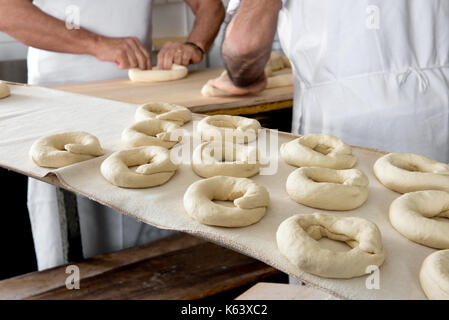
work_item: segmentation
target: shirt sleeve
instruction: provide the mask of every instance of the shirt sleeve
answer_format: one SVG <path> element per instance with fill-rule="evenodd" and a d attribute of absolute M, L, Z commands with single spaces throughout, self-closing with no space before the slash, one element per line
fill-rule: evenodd
<path fill-rule="evenodd" d="M 240 0 L 230 0 L 227 7 L 227 13 L 232 16 L 236 11 L 238 8 L 240 4 Z"/>

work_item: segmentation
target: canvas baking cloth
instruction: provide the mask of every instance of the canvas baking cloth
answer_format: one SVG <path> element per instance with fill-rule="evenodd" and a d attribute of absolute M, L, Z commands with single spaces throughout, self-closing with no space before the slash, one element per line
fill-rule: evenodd
<path fill-rule="evenodd" d="M 258 224 L 242 228 L 229 228 L 205 226 L 191 219 L 185 212 L 183 206 L 183 195 L 189 185 L 200 179 L 187 164 L 182 164 L 172 179 L 162 186 L 146 189 L 124 189 L 109 184 L 100 173 L 100 165 L 107 155 L 63 168 L 49 171 L 36 166 L 28 157 L 28 151 L 33 142 L 40 137 L 59 131 L 84 130 L 97 136 L 109 154 L 120 147 L 119 143 L 121 131 L 133 123 L 136 106 L 42 88 L 13 86 L 11 97 L 0 102 L 0 165 L 29 175 L 42 177 L 53 172 L 67 188 L 120 211 L 148 224 L 198 235 L 221 245 L 231 248 L 262 261 L 301 280 L 323 289 L 341 298 L 356 299 L 425 299 L 419 284 L 419 270 L 424 258 L 434 250 L 408 240 L 393 229 L 388 220 L 388 209 L 391 202 L 400 195 L 385 188 L 374 177 L 372 169 L 374 163 L 383 153 L 375 150 L 357 147 L 353 150 L 358 159 L 355 168 L 361 169 L 368 177 L 370 182 L 370 192 L 368 200 L 361 208 L 346 212 L 333 212 L 340 216 L 356 216 L 368 219 L 376 223 L 381 231 L 387 257 L 379 272 L 379 289 L 366 276 L 350 279 L 325 279 L 303 272 L 292 265 L 278 251 L 275 237 L 277 228 L 281 222 L 292 215 L 319 212 L 334 213 L 303 206 L 290 199 L 285 190 L 286 177 L 295 169 L 273 154 L 271 160 L 279 162 L 276 175 L 260 175 L 250 178 L 269 189 L 271 202 L 265 216 Z M 296 137 L 288 134 L 280 134 L 278 146 Z M 183 127 L 191 133 L 193 121 Z M 324 246 L 334 246 L 334 244 L 322 242 Z M 370 290 L 366 285 L 367 281 L 371 283 Z"/>

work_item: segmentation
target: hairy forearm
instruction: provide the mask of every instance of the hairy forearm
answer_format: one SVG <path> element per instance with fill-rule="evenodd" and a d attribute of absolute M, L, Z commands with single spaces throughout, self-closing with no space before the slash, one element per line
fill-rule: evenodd
<path fill-rule="evenodd" d="M 84 29 L 76 29 L 70 30 L 66 27 L 65 22 L 61 21 L 46 14 L 32 4 L 31 0 L 0 0 L 0 31 L 4 32 L 8 34 L 26 45 L 46 50 L 68 53 L 81 54 L 94 54 L 95 43 L 98 36 Z"/>
<path fill-rule="evenodd" d="M 222 55 L 228 74 L 234 85 L 241 87 L 246 87 L 265 80 L 264 69 L 266 64 L 270 56 L 271 49 L 277 26 L 277 21 L 278 13 L 281 7 L 281 0 L 260 0 L 256 1 L 248 0 L 242 0 L 236 13 L 227 28 L 224 41 L 222 47 Z"/>
<path fill-rule="evenodd" d="M 195 20 L 193 28 L 189 36 L 187 41 L 193 42 L 200 46 L 205 52 L 209 49 L 218 33 L 220 26 L 224 19 L 225 15 L 225 10 L 221 1 L 219 0 L 190 0 L 186 1 L 195 15 Z"/>

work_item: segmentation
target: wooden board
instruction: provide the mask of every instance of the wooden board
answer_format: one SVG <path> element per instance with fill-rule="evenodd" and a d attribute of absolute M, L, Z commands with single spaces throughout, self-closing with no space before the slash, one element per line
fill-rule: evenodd
<path fill-rule="evenodd" d="M 340 299 L 322 290 L 308 286 L 292 285 L 276 283 L 268 283 L 260 282 L 236 298 L 236 300 L 340 300 Z"/>
<path fill-rule="evenodd" d="M 134 247 L 120 251 L 93 257 L 76 263 L 80 270 L 81 281 L 86 278 L 94 277 L 124 266 L 161 255 L 205 243 L 204 240 L 184 234 L 179 233 L 156 241 L 149 244 Z M 40 294 L 65 286 L 65 281 L 68 276 L 65 272 L 66 266 L 62 266 L 35 272 L 0 281 L 0 299 L 3 300 L 28 298 Z"/>
<path fill-rule="evenodd" d="M 54 299 L 58 300 L 73 299 L 199 299 L 256 282 L 279 273 L 276 269 L 254 259 L 185 234 L 177 234 L 145 245 L 91 258 L 81 262 L 76 263 L 80 271 L 80 290 L 68 290 L 65 285 L 66 277 L 66 266 L 59 267 L 29 274 L 6 280 L 0 282 L 0 299 Z"/>
<path fill-rule="evenodd" d="M 170 82 L 150 83 L 138 83 L 132 82 L 128 79 L 120 79 L 78 84 L 65 85 L 51 87 L 53 88 L 69 92 L 77 93 L 129 103 L 140 104 L 151 101 L 162 101 L 179 104 L 188 107 L 194 112 L 208 112 L 216 110 L 238 108 L 250 106 L 263 105 L 283 101 L 291 101 L 293 98 L 293 87 L 285 87 L 269 89 L 257 95 L 253 95 L 242 97 L 203 97 L 200 92 L 202 87 L 210 79 L 217 77 L 223 72 L 223 68 L 215 68 L 196 71 L 192 71 L 187 78 Z M 290 72 L 290 70 L 283 70 L 278 73 Z"/>

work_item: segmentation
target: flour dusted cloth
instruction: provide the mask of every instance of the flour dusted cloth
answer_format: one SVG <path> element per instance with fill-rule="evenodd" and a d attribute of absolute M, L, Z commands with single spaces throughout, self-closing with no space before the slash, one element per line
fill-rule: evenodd
<path fill-rule="evenodd" d="M 291 265 L 278 251 L 275 238 L 277 228 L 283 220 L 295 214 L 309 213 L 322 211 L 303 206 L 290 199 L 285 190 L 286 177 L 296 168 L 288 165 L 273 152 L 270 159 L 278 165 L 278 169 L 274 175 L 258 175 L 251 179 L 266 187 L 270 194 L 271 203 L 264 218 L 257 224 L 243 228 L 224 228 L 201 225 L 186 214 L 183 207 L 183 195 L 189 185 L 200 178 L 193 173 L 189 164 L 183 162 L 172 179 L 162 186 L 146 189 L 122 189 L 108 183 L 100 174 L 100 166 L 105 156 L 55 170 L 47 170 L 37 167 L 28 157 L 29 146 L 39 137 L 62 130 L 85 130 L 97 136 L 108 153 L 118 149 L 121 131 L 134 121 L 135 106 L 127 104 L 40 88 L 12 86 L 12 97 L 0 102 L 0 165 L 31 175 L 41 177 L 52 171 L 68 188 L 146 223 L 163 228 L 182 231 L 195 234 L 258 259 L 303 281 L 324 289 L 342 298 L 359 299 L 425 299 L 419 284 L 418 274 L 423 259 L 435 250 L 407 240 L 392 228 L 388 219 L 389 204 L 400 195 L 385 188 L 375 179 L 372 169 L 374 163 L 383 153 L 370 149 L 356 147 L 353 151 L 358 158 L 356 166 L 368 176 L 370 183 L 370 193 L 367 201 L 361 208 L 351 211 L 334 213 L 343 216 L 357 216 L 368 219 L 377 224 L 382 234 L 387 258 L 380 269 L 379 289 L 368 289 L 366 285 L 367 276 L 350 279 L 325 279 L 305 273 Z M 282 143 L 294 139 L 292 135 L 280 134 L 277 149 Z M 193 122 L 183 127 L 192 134 Z"/>
<path fill-rule="evenodd" d="M 0 118 L 0 129 L 2 137 L 0 144 L 2 148 L 0 158 L 5 166 L 12 166 L 24 160 L 21 155 L 26 154 L 27 150 L 32 143 L 40 137 L 57 132 L 70 131 L 86 131 L 98 137 L 105 148 L 111 150 L 107 137 L 112 137 L 111 141 L 119 143 L 121 131 L 125 128 L 118 127 L 122 122 L 109 116 L 107 106 L 110 104 L 118 107 L 117 112 L 125 117 L 128 113 L 122 111 L 123 107 L 129 111 L 130 105 L 115 103 L 110 103 L 104 100 L 94 99 L 86 105 L 84 96 L 73 95 L 67 99 L 61 92 L 41 88 L 10 86 L 15 94 L 0 103 L 2 111 Z M 166 231 L 157 229 L 103 206 L 84 197 L 78 195 L 77 200 L 80 226 L 84 257 L 88 258 L 98 254 L 120 250 L 131 246 L 143 244 L 170 234 Z M 28 208 L 30 212 L 30 218 L 39 271 L 65 263 L 61 243 L 61 235 L 55 187 L 34 179 L 29 179 L 28 186 Z M 48 169 L 40 168 L 30 161 L 24 163 L 23 170 L 33 177 L 42 177 L 49 173 Z M 104 113 L 89 114 L 90 110 L 97 110 L 101 104 Z M 133 114 L 125 120 L 133 121 Z M 6 124 L 13 124 L 11 132 Z M 68 110 L 65 106 L 71 106 L 72 111 Z M 21 107 L 25 105 L 29 107 L 25 110 Z M 131 106 L 132 111 L 137 106 Z M 22 132 L 27 134 L 17 135 Z"/>

